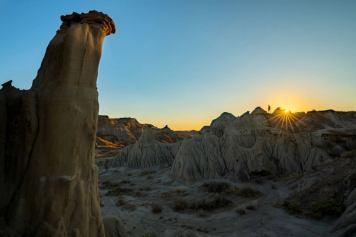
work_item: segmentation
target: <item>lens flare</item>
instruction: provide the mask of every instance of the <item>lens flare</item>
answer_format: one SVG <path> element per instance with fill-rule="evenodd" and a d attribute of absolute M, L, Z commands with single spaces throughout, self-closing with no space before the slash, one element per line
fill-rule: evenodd
<path fill-rule="evenodd" d="M 292 132 L 295 130 L 295 122 L 297 119 L 297 118 L 294 113 L 293 114 L 290 110 L 277 108 L 274 112 L 272 117 L 271 118 L 271 122 L 274 122 L 276 126 L 277 127 L 281 129 L 281 131 Z"/>

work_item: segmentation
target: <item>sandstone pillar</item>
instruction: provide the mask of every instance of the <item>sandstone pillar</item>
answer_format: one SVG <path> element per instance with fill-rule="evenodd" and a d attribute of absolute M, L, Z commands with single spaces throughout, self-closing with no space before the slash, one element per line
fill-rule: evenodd
<path fill-rule="evenodd" d="M 111 18 L 101 12 L 91 11 L 84 14 L 75 13 L 60 17 L 63 23 L 48 46 L 41 66 L 30 90 L 26 91 L 21 91 L 12 87 L 0 89 L 0 167 L 1 171 L 0 178 L 0 227 L 4 235 L 13 236 L 105 236 L 98 199 L 97 174 L 94 158 L 95 139 L 98 111 L 98 95 L 96 85 L 98 69 L 104 37 L 115 32 L 115 26 Z"/>

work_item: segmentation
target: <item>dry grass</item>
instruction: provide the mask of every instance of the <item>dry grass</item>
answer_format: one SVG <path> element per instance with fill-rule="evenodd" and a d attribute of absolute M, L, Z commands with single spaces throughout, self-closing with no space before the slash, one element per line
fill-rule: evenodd
<path fill-rule="evenodd" d="M 235 188 L 231 183 L 223 181 L 209 181 L 211 182 L 207 182 L 203 184 L 202 184 L 201 188 L 205 191 L 211 193 L 228 193 L 232 191 Z"/>
<path fill-rule="evenodd" d="M 241 197 L 248 198 L 257 198 L 261 196 L 262 194 L 262 193 L 249 187 L 243 187 L 245 188 L 241 188 L 236 192 L 236 196 L 237 195 Z"/>
<path fill-rule="evenodd" d="M 245 198 L 257 198 L 259 197 L 263 194 L 257 190 L 253 189 L 249 187 L 238 188 L 234 185 L 228 182 L 222 181 L 211 181 L 213 182 L 208 182 L 204 183 L 201 187 L 202 190 L 211 193 L 226 194 L 230 194 L 239 196 Z"/>
<path fill-rule="evenodd" d="M 153 174 L 157 172 L 153 170 L 145 170 L 141 172 L 140 176 L 152 175 Z"/>
<path fill-rule="evenodd" d="M 115 184 L 117 185 L 115 186 L 105 194 L 108 196 L 116 196 L 124 194 L 129 194 L 133 192 L 134 191 L 130 188 L 124 188 L 119 185 L 119 184 Z"/>
<path fill-rule="evenodd" d="M 175 200 L 173 207 L 173 210 L 178 212 L 181 211 L 190 210 L 197 211 L 199 210 L 210 211 L 232 205 L 233 203 L 232 201 L 226 198 L 221 195 L 217 195 L 217 196 L 210 197 L 203 199 L 195 200 L 187 201 L 189 200 L 179 199 Z"/>
<path fill-rule="evenodd" d="M 145 233 L 144 233 L 142 237 L 156 237 L 157 236 L 156 233 L 152 232 L 147 232 Z"/>
<path fill-rule="evenodd" d="M 162 192 L 160 195 L 160 197 L 164 199 L 168 199 L 176 196 L 184 196 L 188 195 L 185 190 L 180 189 L 176 189 L 174 190 L 169 191 L 165 192 Z"/>

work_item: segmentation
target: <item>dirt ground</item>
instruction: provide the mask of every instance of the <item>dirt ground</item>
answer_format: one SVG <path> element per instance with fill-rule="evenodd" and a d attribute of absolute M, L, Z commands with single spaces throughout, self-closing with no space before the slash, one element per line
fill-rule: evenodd
<path fill-rule="evenodd" d="M 176 230 L 185 229 L 193 230 L 202 236 L 274 237 L 294 236 L 311 237 L 327 236 L 333 220 L 316 220 L 298 217 L 289 214 L 278 205 L 291 193 L 287 180 L 274 181 L 270 180 L 256 183 L 244 183 L 228 180 L 210 180 L 189 185 L 170 179 L 168 168 L 134 169 L 123 167 L 101 171 L 100 178 L 100 190 L 103 216 L 112 215 L 119 217 L 126 227 L 129 236 L 138 237 L 168 236 Z M 213 189 L 208 185 L 213 183 Z M 225 188 L 224 183 L 229 184 Z"/>

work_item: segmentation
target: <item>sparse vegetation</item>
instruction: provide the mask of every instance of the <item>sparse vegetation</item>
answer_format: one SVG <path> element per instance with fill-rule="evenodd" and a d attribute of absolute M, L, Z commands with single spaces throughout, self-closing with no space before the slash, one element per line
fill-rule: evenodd
<path fill-rule="evenodd" d="M 135 194 L 136 197 L 143 197 L 147 196 L 147 194 L 141 191 L 136 191 Z"/>
<path fill-rule="evenodd" d="M 134 191 L 130 188 L 124 188 L 119 185 L 121 184 L 114 184 L 116 185 L 111 187 L 113 188 L 107 192 L 106 195 L 109 196 L 118 196 L 118 195 L 131 193 Z"/>
<path fill-rule="evenodd" d="M 262 194 L 262 193 L 249 187 L 243 187 L 245 188 L 241 188 L 235 193 L 239 196 L 246 198 L 256 198 L 261 196 Z"/>
<path fill-rule="evenodd" d="M 186 196 L 187 194 L 185 190 L 179 189 L 175 189 L 177 190 L 166 191 L 168 192 L 162 192 L 160 195 L 160 197 L 165 199 L 174 197 L 175 196 Z"/>
<path fill-rule="evenodd" d="M 126 199 L 125 201 L 124 197 L 120 196 L 119 197 L 116 203 L 117 206 L 122 206 L 126 204 Z"/>
<path fill-rule="evenodd" d="M 208 216 L 208 213 L 203 210 L 199 210 L 197 213 L 197 216 L 203 218 Z"/>
<path fill-rule="evenodd" d="M 127 210 L 132 211 L 136 210 L 136 205 L 130 203 L 126 203 L 126 204 L 122 206 L 122 208 Z"/>
<path fill-rule="evenodd" d="M 150 175 L 156 173 L 156 171 L 152 170 L 146 170 L 142 171 L 140 175 L 143 176 Z"/>
<path fill-rule="evenodd" d="M 239 208 L 235 210 L 237 211 L 236 212 L 241 215 L 246 215 L 246 210 Z"/>
<path fill-rule="evenodd" d="M 189 209 L 189 206 L 187 201 L 180 199 L 179 199 L 175 201 L 174 204 L 173 210 L 177 212 L 187 210 L 185 209 Z"/>
<path fill-rule="evenodd" d="M 194 210 L 194 211 L 201 210 L 209 211 L 228 206 L 234 203 L 230 200 L 220 195 L 212 197 L 209 197 L 205 199 L 201 199 L 188 202 L 187 200 L 179 199 L 174 202 L 174 204 L 173 208 L 175 211 Z"/>
<path fill-rule="evenodd" d="M 224 181 L 210 181 L 212 182 L 207 182 L 203 184 L 202 184 L 201 188 L 205 191 L 211 193 L 227 193 L 231 192 L 235 188 L 231 183 Z"/>
<path fill-rule="evenodd" d="M 157 214 L 161 213 L 162 211 L 162 207 L 160 205 L 156 204 L 152 204 L 151 207 L 151 209 L 152 213 Z"/>
<path fill-rule="evenodd" d="M 246 206 L 246 209 L 251 210 L 255 210 L 256 208 L 256 206 L 251 204 L 251 205 Z"/>
<path fill-rule="evenodd" d="M 152 189 L 148 186 L 143 187 L 139 188 L 140 191 L 149 191 Z"/>
<path fill-rule="evenodd" d="M 156 233 L 152 232 L 148 232 L 144 233 L 142 237 L 157 237 Z"/>
<path fill-rule="evenodd" d="M 255 198 L 259 197 L 263 194 L 262 193 L 249 187 L 238 188 L 234 185 L 228 182 L 222 181 L 211 181 L 213 182 L 208 182 L 204 183 L 201 187 L 204 191 L 211 193 L 228 194 L 233 194 L 241 197 L 248 198 Z"/>
<path fill-rule="evenodd" d="M 319 219 L 325 216 L 339 216 L 343 212 L 345 208 L 343 202 L 340 202 L 336 199 L 325 199 L 321 198 L 316 200 L 311 201 L 310 203 L 306 203 L 302 204 L 303 203 L 301 195 L 295 195 L 295 196 L 287 200 L 283 203 L 283 207 L 291 214 L 296 215 L 303 215 L 308 216 L 312 218 Z"/>
<path fill-rule="evenodd" d="M 326 216 L 338 216 L 342 214 L 345 209 L 344 202 L 344 191 L 348 188 L 345 182 L 343 182 L 342 176 L 334 178 L 329 177 L 321 182 L 316 183 L 309 188 L 302 191 L 296 192 L 289 197 L 284 201 L 283 206 L 290 214 L 305 216 L 313 218 L 318 219 L 322 218 Z"/>

